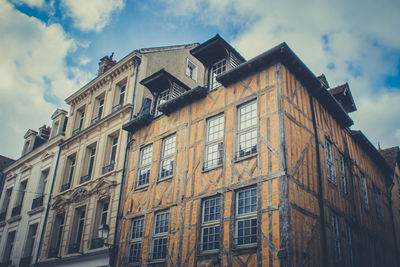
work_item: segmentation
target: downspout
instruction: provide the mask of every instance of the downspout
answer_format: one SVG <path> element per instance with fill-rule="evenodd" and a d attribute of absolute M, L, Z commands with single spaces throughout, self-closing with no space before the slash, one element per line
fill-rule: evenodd
<path fill-rule="evenodd" d="M 135 140 L 131 138 L 131 134 L 129 133 L 128 133 L 126 145 L 123 165 L 121 179 L 119 197 L 118 202 L 118 206 L 116 219 L 114 233 L 114 239 L 112 244 L 112 248 L 110 250 L 109 265 L 111 266 L 115 266 L 116 259 L 118 251 L 117 236 L 118 238 L 118 226 L 120 217 L 121 205 L 121 201 L 122 197 L 123 187 L 125 180 L 125 174 L 126 164 L 128 156 L 128 150 L 131 143 L 131 142 Z M 136 57 L 135 60 L 136 69 L 135 70 L 135 76 L 133 89 L 132 100 L 132 104 L 129 121 L 130 120 L 132 120 L 134 108 L 135 108 L 134 103 L 137 83 L 138 69 L 141 62 L 140 58 Z"/>
<path fill-rule="evenodd" d="M 59 142 L 59 149 L 56 162 L 55 168 L 54 170 L 52 182 L 49 195 L 47 204 L 46 209 L 42 230 L 38 247 L 35 263 L 35 265 L 38 263 L 40 255 L 42 244 L 46 228 L 47 220 L 50 207 L 50 203 L 54 186 L 55 180 L 59 162 L 59 160 L 61 152 L 61 146 L 63 142 L 62 138 Z"/>
<path fill-rule="evenodd" d="M 318 200 L 320 216 L 321 231 L 322 247 L 322 252 L 323 266 L 328 266 L 329 263 L 328 258 L 327 242 L 325 226 L 325 222 L 324 201 L 322 183 L 322 173 L 321 162 L 319 147 L 319 142 L 317 125 L 314 105 L 313 98 L 311 94 L 309 94 L 310 104 L 312 117 L 312 121 L 315 134 L 315 140 L 316 152 L 317 174 Z"/>

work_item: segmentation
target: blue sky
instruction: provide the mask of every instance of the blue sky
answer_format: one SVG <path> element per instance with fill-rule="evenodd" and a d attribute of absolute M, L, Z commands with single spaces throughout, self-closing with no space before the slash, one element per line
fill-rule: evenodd
<path fill-rule="evenodd" d="M 119 60 L 135 49 L 206 41 L 218 33 L 235 47 L 244 56 L 249 59 L 284 41 L 288 44 L 310 69 L 317 75 L 325 73 L 332 88 L 348 81 L 359 111 L 350 115 L 355 122 L 353 129 L 361 129 L 375 146 L 379 142 L 383 148 L 400 144 L 400 36 L 398 28 L 400 24 L 400 5 L 397 1 L 383 0 L 378 3 L 372 0 L 356 1 L 308 1 L 232 0 L 151 0 L 145 1 L 129 0 L 0 0 L 0 80 L 0 120 L 2 127 L 0 142 L 0 154 L 13 158 L 19 158 L 23 144 L 23 136 L 29 128 L 36 130 L 43 124 L 50 125 L 50 116 L 58 108 L 70 109 L 63 100 L 95 76 L 100 57 L 114 53 L 114 58 Z"/>

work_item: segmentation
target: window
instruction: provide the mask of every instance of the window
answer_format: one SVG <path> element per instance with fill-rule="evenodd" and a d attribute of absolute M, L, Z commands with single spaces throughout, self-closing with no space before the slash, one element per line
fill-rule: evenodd
<path fill-rule="evenodd" d="M 6 216 L 12 193 L 12 188 L 8 188 L 5 193 L 4 196 L 2 204 L 2 207 L 0 217 L 0 221 L 4 221 L 6 218 Z"/>
<path fill-rule="evenodd" d="M 377 214 L 379 219 L 383 219 L 384 212 L 383 208 L 384 210 L 383 204 L 381 191 L 375 185 L 374 187 L 375 202 L 376 212 Z"/>
<path fill-rule="evenodd" d="M 202 211 L 201 232 L 201 236 L 200 247 L 201 251 L 206 251 L 219 249 L 220 229 L 220 222 L 221 214 L 220 216 L 221 208 L 221 197 L 217 196 L 204 200 L 202 204 Z"/>
<path fill-rule="evenodd" d="M 210 70 L 210 83 L 209 90 L 212 90 L 217 88 L 221 85 L 217 82 L 216 78 L 218 75 L 224 73 L 226 70 L 226 59 L 223 59 L 213 64 L 213 65 Z"/>
<path fill-rule="evenodd" d="M 92 124 L 96 123 L 102 118 L 104 103 L 104 96 L 101 96 L 96 99 L 96 101 L 97 111 L 95 112 L 96 116 L 96 117 L 93 118 L 91 122 Z"/>
<path fill-rule="evenodd" d="M 85 217 L 85 206 L 78 208 L 75 211 L 74 223 L 72 224 L 71 239 L 69 245 L 68 253 L 76 253 L 80 251 L 82 238 L 83 236 L 84 225 Z"/>
<path fill-rule="evenodd" d="M 15 216 L 20 215 L 22 207 L 23 201 L 24 201 L 25 193 L 27 186 L 27 180 L 26 180 L 22 182 L 21 181 L 17 194 L 17 196 L 14 208 L 13 208 L 11 216 Z"/>
<path fill-rule="evenodd" d="M 24 155 L 29 151 L 30 147 L 30 141 L 28 140 L 26 140 L 23 148 L 23 152 L 22 155 Z"/>
<path fill-rule="evenodd" d="M 119 92 L 118 105 L 122 106 L 124 103 L 124 99 L 125 95 L 126 85 L 122 85 L 120 88 Z"/>
<path fill-rule="evenodd" d="M 162 91 L 159 95 L 157 99 L 157 102 L 155 112 L 155 116 L 163 115 L 161 114 L 163 113 L 159 111 L 158 108 L 161 104 L 165 103 L 169 98 L 169 89 Z"/>
<path fill-rule="evenodd" d="M 163 139 L 162 144 L 161 158 L 160 165 L 160 173 L 159 177 L 162 178 L 166 177 L 171 176 L 173 175 L 174 157 L 175 151 L 176 137 L 177 136 L 173 135 Z"/>
<path fill-rule="evenodd" d="M 350 226 L 346 221 L 345 223 L 345 231 L 347 247 L 349 255 L 349 266 L 354 266 L 354 258 L 353 254 L 352 239 L 351 230 Z"/>
<path fill-rule="evenodd" d="M 224 115 L 223 114 L 207 119 L 207 133 L 206 140 L 204 169 L 213 168 L 211 167 L 217 166 L 222 164 L 223 156 L 223 148 L 224 126 Z"/>
<path fill-rule="evenodd" d="M 109 156 L 108 160 L 107 165 L 103 167 L 103 174 L 104 174 L 113 170 L 114 170 L 116 157 L 117 153 L 118 140 L 118 136 L 110 136 L 109 139 Z"/>
<path fill-rule="evenodd" d="M 58 256 L 61 245 L 63 231 L 65 214 L 60 214 L 56 215 L 55 220 L 53 226 L 51 238 L 50 243 L 50 247 L 48 257 L 56 257 Z"/>
<path fill-rule="evenodd" d="M 75 155 L 72 155 L 67 158 L 66 171 L 66 175 L 64 179 L 64 183 L 61 187 L 61 192 L 66 190 L 70 188 L 71 183 L 74 173 L 76 157 Z"/>
<path fill-rule="evenodd" d="M 335 168 L 334 159 L 333 148 L 333 144 L 327 139 L 326 138 L 325 147 L 326 159 L 327 173 L 327 177 L 328 181 L 329 181 L 336 185 L 337 184 Z"/>
<path fill-rule="evenodd" d="M 196 81 L 197 79 L 197 66 L 192 62 L 188 59 L 187 58 L 186 67 L 186 75 L 190 78 Z"/>
<path fill-rule="evenodd" d="M 238 111 L 238 145 L 236 158 L 238 158 L 253 154 L 257 152 L 257 104 L 255 100 L 250 102 L 243 105 L 239 106 Z"/>
<path fill-rule="evenodd" d="M 81 178 L 80 182 L 82 183 L 90 180 L 91 176 L 92 176 L 93 168 L 95 160 L 96 148 L 97 147 L 93 146 L 87 148 L 87 157 L 88 157 L 86 161 L 87 166 L 86 170 L 86 174 L 83 176 Z"/>
<path fill-rule="evenodd" d="M 51 133 L 51 137 L 53 137 L 57 135 L 59 131 L 59 126 L 60 122 L 59 121 L 55 121 L 57 122 L 54 122 L 53 127 Z"/>
<path fill-rule="evenodd" d="M 101 247 L 104 245 L 104 240 L 98 237 L 98 230 L 100 226 L 105 225 L 107 224 L 107 220 L 109 207 L 109 202 L 110 201 L 107 200 L 103 201 L 98 201 L 96 215 L 94 219 L 93 231 L 93 235 L 94 237 L 91 242 L 91 249 L 93 249 Z"/>
<path fill-rule="evenodd" d="M 347 195 L 348 193 L 348 188 L 347 181 L 346 170 L 344 158 L 343 154 L 339 153 L 339 171 L 340 169 L 341 182 L 342 192 Z"/>
<path fill-rule="evenodd" d="M 257 240 L 257 187 L 251 187 L 236 192 L 236 244 L 239 246 L 254 244 L 256 244 Z"/>
<path fill-rule="evenodd" d="M 28 237 L 25 245 L 24 254 L 24 258 L 28 258 L 28 256 L 30 260 L 31 257 L 32 255 L 36 237 L 38 223 L 29 226 L 28 233 Z M 29 263 L 30 263 L 30 261 L 29 259 Z"/>
<path fill-rule="evenodd" d="M 341 261 L 342 257 L 341 245 L 340 240 L 339 221 L 337 215 L 332 212 L 331 211 L 330 219 L 331 229 L 332 239 L 332 243 L 334 258 L 335 262 L 337 262 Z"/>
<path fill-rule="evenodd" d="M 364 175 L 362 173 L 360 178 L 361 186 L 361 197 L 363 205 L 366 210 L 369 210 L 369 208 L 368 191 L 366 179 Z"/>
<path fill-rule="evenodd" d="M 132 220 L 131 225 L 131 229 L 128 248 L 128 255 L 127 259 L 128 263 L 138 263 L 140 260 L 141 253 L 142 241 L 144 222 L 144 217 L 139 217 L 141 218 L 136 218 Z"/>
<path fill-rule="evenodd" d="M 73 135 L 79 133 L 82 129 L 84 120 L 85 112 L 85 107 L 83 107 L 77 110 L 77 112 L 76 118 L 77 118 L 75 126 L 76 127 L 73 131 Z"/>
<path fill-rule="evenodd" d="M 3 258 L 3 262 L 7 262 L 11 260 L 11 256 L 15 240 L 16 231 L 12 231 L 8 233 L 7 241 L 6 244 Z"/>
<path fill-rule="evenodd" d="M 145 147 L 140 150 L 139 162 L 138 175 L 136 183 L 136 187 L 139 187 L 143 185 L 147 185 L 149 182 L 150 173 L 152 157 L 152 146 L 150 145 Z"/>
<path fill-rule="evenodd" d="M 168 211 L 163 211 L 155 213 L 153 234 L 152 245 L 152 250 L 151 252 L 153 261 L 154 260 L 161 259 L 165 259 L 167 254 L 168 229 L 169 221 L 169 211 L 167 210 Z"/>
<path fill-rule="evenodd" d="M 41 174 L 38 187 L 37 194 L 32 203 L 32 209 L 43 206 L 43 203 L 45 192 L 46 187 L 49 173 L 49 169 L 47 169 L 43 171 L 42 170 Z"/>

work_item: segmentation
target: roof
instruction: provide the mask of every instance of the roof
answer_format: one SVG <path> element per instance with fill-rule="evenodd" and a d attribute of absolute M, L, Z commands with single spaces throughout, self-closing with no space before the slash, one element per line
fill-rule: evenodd
<path fill-rule="evenodd" d="M 218 34 L 217 35 L 198 46 L 190 51 L 190 53 L 205 65 L 208 66 L 223 58 L 227 56 L 226 53 L 228 51 L 235 55 L 239 61 L 244 62 L 247 60 L 235 49 Z"/>
<path fill-rule="evenodd" d="M 225 86 L 227 86 L 269 66 L 270 66 L 279 62 L 285 65 L 302 83 L 308 90 L 332 115 L 344 128 L 353 125 L 353 122 L 341 105 L 328 91 L 323 84 L 293 52 L 286 43 L 281 43 L 273 48 L 246 62 L 218 76 L 216 80 Z"/>
<path fill-rule="evenodd" d="M 329 88 L 330 87 L 326 77 L 325 74 L 321 74 L 321 75 L 317 77 L 325 86 L 327 88 Z"/>
<path fill-rule="evenodd" d="M 135 50 L 141 53 L 146 53 L 157 52 L 175 50 L 180 49 L 184 49 L 189 48 L 196 47 L 200 44 L 198 43 L 193 43 L 189 44 L 175 45 L 170 46 L 152 47 L 146 48 L 142 48 L 138 50 Z"/>
<path fill-rule="evenodd" d="M 358 130 L 359 131 L 350 130 L 350 136 L 369 154 L 376 164 L 380 167 L 382 171 L 385 175 L 386 181 L 389 184 L 393 182 L 393 172 L 389 164 L 388 163 L 381 154 L 373 145 L 362 132 Z"/>
<path fill-rule="evenodd" d="M 398 146 L 396 146 L 394 147 L 388 148 L 380 150 L 379 151 L 380 153 L 392 169 L 394 173 L 394 171 L 396 166 L 396 163 L 400 168 L 400 151 Z"/>
<path fill-rule="evenodd" d="M 140 85 L 141 84 L 147 87 L 153 94 L 161 91 L 165 89 L 170 87 L 170 82 L 173 82 L 177 84 L 186 90 L 186 91 L 191 89 L 189 87 L 174 76 L 164 69 L 163 68 L 148 77 L 140 81 Z"/>
<path fill-rule="evenodd" d="M 350 90 L 348 83 L 346 83 L 330 89 L 329 90 L 329 91 L 336 99 L 348 113 L 349 113 L 353 112 L 357 110 L 355 103 Z"/>
<path fill-rule="evenodd" d="M 4 156 L 0 155 L 0 172 L 3 171 L 3 170 L 14 162 L 15 162 L 15 160 Z"/>

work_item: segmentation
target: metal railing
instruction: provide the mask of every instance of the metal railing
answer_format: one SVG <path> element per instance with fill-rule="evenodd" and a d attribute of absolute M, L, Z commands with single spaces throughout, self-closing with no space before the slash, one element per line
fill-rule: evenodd
<path fill-rule="evenodd" d="M 68 190 L 70 187 L 70 182 L 67 183 L 62 185 L 61 188 L 61 192 Z"/>
<path fill-rule="evenodd" d="M 11 216 L 13 217 L 19 215 L 20 215 L 22 207 L 22 205 L 20 205 L 15 207 L 12 209 L 12 211 Z"/>
<path fill-rule="evenodd" d="M 101 117 L 99 116 L 96 117 L 91 120 L 91 125 L 96 124 L 99 120 L 100 122 Z"/>
<path fill-rule="evenodd" d="M 112 107 L 112 112 L 114 112 L 122 108 L 122 104 L 120 103 L 118 103 L 118 104 Z"/>
<path fill-rule="evenodd" d="M 72 132 L 72 134 L 73 136 L 78 134 L 81 130 L 80 128 L 76 128 L 78 129 L 74 129 Z"/>
<path fill-rule="evenodd" d="M 100 248 L 104 246 L 104 240 L 101 238 L 93 238 L 91 241 L 91 247 L 89 248 L 93 249 Z"/>
<path fill-rule="evenodd" d="M 57 248 L 51 248 L 49 249 L 48 258 L 58 257 L 59 249 L 59 247 L 55 247 Z"/>
<path fill-rule="evenodd" d="M 32 204 L 31 210 L 32 208 L 32 210 L 39 207 L 43 206 L 43 201 L 44 197 L 43 195 L 38 197 L 34 199 L 33 198 Z"/>
<path fill-rule="evenodd" d="M 85 175 L 81 177 L 80 178 L 80 183 L 83 183 L 89 181 L 91 177 L 88 173 L 87 175 Z"/>
<path fill-rule="evenodd" d="M 114 163 L 110 163 L 109 165 L 103 167 L 102 170 L 102 174 L 108 173 L 109 172 L 113 170 L 114 170 Z"/>
<path fill-rule="evenodd" d="M 70 254 L 74 253 L 78 253 L 80 250 L 80 244 L 78 243 L 72 243 L 74 244 L 69 244 L 68 249 L 68 253 Z"/>

